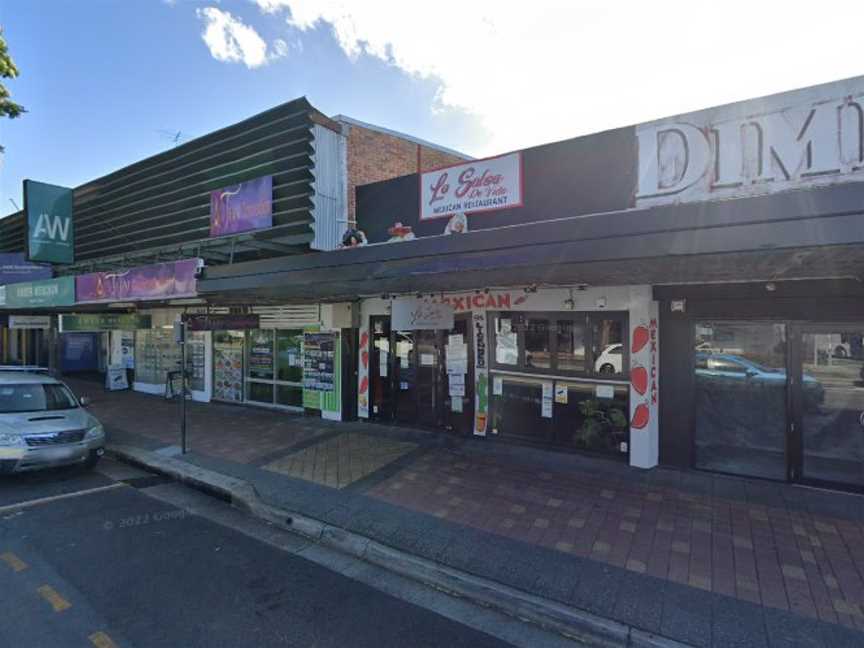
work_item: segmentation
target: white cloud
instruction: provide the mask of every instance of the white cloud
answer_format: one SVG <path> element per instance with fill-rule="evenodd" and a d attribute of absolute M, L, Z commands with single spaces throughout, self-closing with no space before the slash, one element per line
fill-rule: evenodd
<path fill-rule="evenodd" d="M 481 153 L 517 148 L 859 74 L 859 22 L 843 12 L 842 4 L 811 10 L 797 2 L 760 2 L 732 0 L 722 3 L 628 0 L 609 1 L 535 0 L 531 2 L 442 0 L 421 6 L 404 0 L 350 1 L 330 0 L 254 0 L 263 12 L 273 14 L 287 8 L 287 22 L 302 31 L 327 22 L 348 57 L 370 55 L 392 64 L 409 74 L 440 80 L 439 108 L 458 108 L 478 115 L 492 137 Z"/>
<path fill-rule="evenodd" d="M 197 10 L 197 14 L 204 22 L 204 30 L 202 34 L 202 38 L 209 49 L 212 56 L 217 60 L 225 62 L 242 62 L 249 68 L 255 68 L 263 65 L 268 62 L 267 45 L 255 29 L 245 24 L 228 12 L 222 11 L 214 7 L 207 7 Z"/>

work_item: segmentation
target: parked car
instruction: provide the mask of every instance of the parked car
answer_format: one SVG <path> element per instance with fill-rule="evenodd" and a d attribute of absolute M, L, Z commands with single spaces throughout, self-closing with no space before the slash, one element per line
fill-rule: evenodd
<path fill-rule="evenodd" d="M 755 386 L 784 386 L 787 378 L 785 369 L 767 367 L 742 356 L 726 354 L 695 353 L 696 365 L 695 372 L 697 376 L 708 379 L 749 381 Z M 803 374 L 802 381 L 805 407 L 819 406 L 824 400 L 824 388 L 818 380 L 807 374 Z"/>
<path fill-rule="evenodd" d="M 81 465 L 87 468 L 93 468 L 104 453 L 105 435 L 103 427 L 96 418 L 85 409 L 86 399 L 77 399 L 65 384 L 47 375 L 17 371 L 0 371 L 0 475 L 66 465 Z"/>
<path fill-rule="evenodd" d="M 606 346 L 595 361 L 595 371 L 600 374 L 607 375 L 621 374 L 623 365 L 623 343 L 614 343 Z"/>

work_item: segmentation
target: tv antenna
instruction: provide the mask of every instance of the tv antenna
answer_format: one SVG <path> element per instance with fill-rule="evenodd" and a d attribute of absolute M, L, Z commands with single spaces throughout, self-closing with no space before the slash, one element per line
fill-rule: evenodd
<path fill-rule="evenodd" d="M 186 136 L 181 131 L 177 131 L 162 129 L 157 130 L 162 136 L 165 139 L 169 140 L 176 148 Z"/>

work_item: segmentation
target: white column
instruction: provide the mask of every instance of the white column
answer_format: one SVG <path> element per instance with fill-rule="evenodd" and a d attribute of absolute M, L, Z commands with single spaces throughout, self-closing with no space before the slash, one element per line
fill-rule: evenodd
<path fill-rule="evenodd" d="M 659 456 L 659 328 L 658 305 L 652 298 L 650 286 L 632 288 L 629 316 L 629 339 L 631 383 L 630 388 L 630 465 L 642 468 L 653 468 L 658 464 Z"/>

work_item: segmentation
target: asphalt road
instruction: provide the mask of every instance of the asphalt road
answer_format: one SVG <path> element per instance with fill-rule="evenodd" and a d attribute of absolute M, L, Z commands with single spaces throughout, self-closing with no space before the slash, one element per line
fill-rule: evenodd
<path fill-rule="evenodd" d="M 350 565 L 336 571 L 299 555 L 303 539 L 277 538 L 277 532 L 231 528 L 231 521 L 242 514 L 208 498 L 198 508 L 221 507 L 225 523 L 197 514 L 193 505 L 205 496 L 105 461 L 109 475 L 65 471 L 0 479 L 0 646 L 37 648 L 42 647 L 244 647 L 265 646 L 402 648 L 432 646 L 487 648 L 515 645 L 559 645 L 531 639 L 511 643 L 454 620 L 457 615 L 439 613 L 399 597 L 348 576 Z M 370 583 L 387 578 L 360 570 Z M 489 628 L 506 627 L 508 622 L 486 622 Z M 413 601 L 425 601 L 431 594 L 414 594 Z M 249 519 L 236 524 L 260 524 Z"/>

